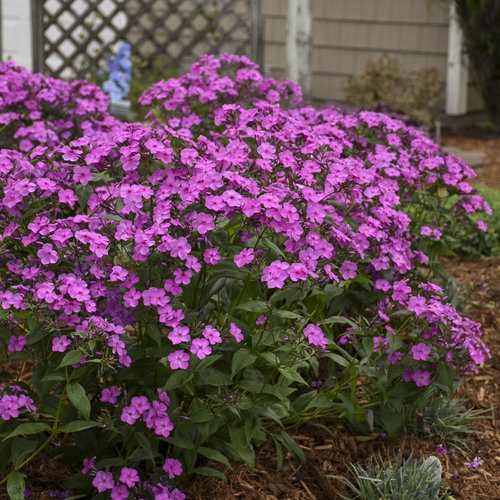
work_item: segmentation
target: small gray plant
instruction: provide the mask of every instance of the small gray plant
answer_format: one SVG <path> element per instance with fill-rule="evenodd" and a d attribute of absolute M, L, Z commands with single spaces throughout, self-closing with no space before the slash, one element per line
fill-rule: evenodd
<path fill-rule="evenodd" d="M 353 479 L 344 481 L 353 495 L 343 499 L 380 500 L 436 500 L 447 497 L 442 492 L 442 468 L 439 458 L 432 456 L 424 460 L 409 458 L 403 461 L 398 456 L 392 464 L 386 464 L 380 457 L 372 460 L 369 466 L 351 465 Z"/>

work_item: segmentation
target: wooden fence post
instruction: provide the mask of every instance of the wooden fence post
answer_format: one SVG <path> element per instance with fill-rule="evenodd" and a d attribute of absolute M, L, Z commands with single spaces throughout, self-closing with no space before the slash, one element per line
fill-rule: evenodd
<path fill-rule="evenodd" d="M 287 73 L 287 77 L 297 82 L 302 88 L 305 97 L 310 97 L 311 93 L 312 69 L 312 45 L 311 22 L 311 11 L 310 0 L 288 0 L 287 30 L 286 47 Z"/>
<path fill-rule="evenodd" d="M 457 18 L 455 3 L 452 1 L 450 6 L 449 23 L 448 52 L 448 60 L 446 90 L 446 113 L 449 115 L 461 115 L 467 113 L 468 76 L 467 59 L 463 49 L 463 34 Z"/>

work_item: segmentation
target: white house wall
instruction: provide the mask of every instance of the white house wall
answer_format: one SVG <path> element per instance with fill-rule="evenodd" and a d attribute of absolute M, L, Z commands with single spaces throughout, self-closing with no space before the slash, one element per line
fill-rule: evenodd
<path fill-rule="evenodd" d="M 2 58 L 7 59 L 9 58 L 14 60 L 19 64 L 29 69 L 32 69 L 32 45 L 31 28 L 30 5 L 30 0 L 1 0 L 2 4 L 2 27 L 1 31 L 2 35 Z"/>

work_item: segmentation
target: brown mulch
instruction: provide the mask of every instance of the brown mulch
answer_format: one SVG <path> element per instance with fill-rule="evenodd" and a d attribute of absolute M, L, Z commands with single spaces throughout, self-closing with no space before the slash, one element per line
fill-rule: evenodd
<path fill-rule="evenodd" d="M 390 445 L 376 441 L 361 443 L 345 430 L 332 428 L 332 434 L 311 429 L 304 429 L 304 435 L 294 435 L 295 439 L 301 446 L 308 460 L 306 464 L 302 466 L 288 458 L 282 470 L 276 471 L 276 460 L 272 446 L 263 448 L 255 471 L 242 466 L 230 472 L 228 485 L 212 478 L 194 481 L 185 489 L 188 498 L 195 500 L 206 500 L 210 499 L 227 500 L 238 498 L 253 500 L 273 500 L 277 499 L 296 500 L 327 500 L 340 498 L 339 494 L 346 494 L 342 479 L 348 475 L 349 463 L 369 462 L 370 457 L 380 454 L 384 458 L 391 459 L 399 450 L 403 456 L 428 456 L 434 452 L 434 447 L 429 443 L 425 443 L 411 436 L 406 437 Z"/>
<path fill-rule="evenodd" d="M 370 457 L 378 454 L 388 459 L 401 452 L 403 456 L 424 457 L 436 454 L 435 444 L 407 435 L 392 443 L 379 439 L 369 442 L 359 442 L 351 433 L 344 429 L 332 427 L 331 434 L 315 429 L 306 429 L 294 436 L 304 451 L 309 463 L 302 466 L 288 457 L 282 470 L 278 471 L 272 447 L 265 447 L 259 456 L 255 471 L 241 465 L 228 473 L 228 484 L 213 478 L 199 479 L 186 485 L 185 490 L 189 499 L 198 500 L 228 500 L 236 498 L 255 500 L 336 500 L 346 493 L 341 479 L 349 476 L 349 463 L 368 464 Z M 498 413 L 500 406 L 500 257 L 467 261 L 451 259 L 444 262 L 448 272 L 466 288 L 470 298 L 467 309 L 468 315 L 482 323 L 486 341 L 492 353 L 492 359 L 488 361 L 478 375 L 467 378 L 464 390 L 470 407 L 477 409 L 488 409 L 490 417 L 477 422 L 479 433 L 472 438 L 469 451 L 464 455 L 457 452 L 449 452 L 442 460 L 446 485 L 450 494 L 456 499 L 471 500 L 489 500 L 500 497 L 500 417 Z M 471 469 L 468 464 L 478 455 L 482 460 L 479 469 Z"/>
<path fill-rule="evenodd" d="M 467 314 L 481 324 L 484 332 L 484 339 L 490 350 L 492 355 L 478 375 L 467 378 L 465 387 L 468 399 L 476 409 L 490 409 L 491 418 L 479 422 L 480 433 L 473 439 L 471 451 L 483 458 L 483 465 L 476 471 L 464 471 L 457 483 L 458 490 L 464 499 L 487 499 L 500 498 L 500 351 L 500 257 L 494 257 L 467 261 L 457 259 L 451 259 L 444 263 L 448 273 L 466 287 L 468 294 Z"/>
<path fill-rule="evenodd" d="M 447 136 L 443 138 L 443 145 L 452 146 L 467 151 L 482 151 L 486 154 L 484 166 L 476 168 L 477 177 L 472 181 L 477 185 L 485 185 L 492 188 L 500 188 L 500 137 L 492 138 L 477 138 L 454 136 Z"/>

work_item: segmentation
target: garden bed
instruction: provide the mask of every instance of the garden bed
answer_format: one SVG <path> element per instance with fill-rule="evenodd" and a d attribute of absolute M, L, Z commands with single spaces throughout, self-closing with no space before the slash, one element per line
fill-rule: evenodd
<path fill-rule="evenodd" d="M 344 114 L 337 110 L 302 107 L 299 89 L 291 82 L 266 81 L 250 60 L 228 54 L 201 58 L 184 77 L 156 83 L 139 100 L 150 109 L 145 123 L 120 123 L 107 113 L 107 99 L 96 86 L 50 80 L 5 63 L 5 102 L 13 104 L 2 118 L 9 126 L 6 149 L 0 150 L 0 169 L 4 174 L 0 222 L 2 362 L 8 370 L 2 374 L 0 468 L 11 500 L 54 497 L 169 500 L 243 498 L 339 498 L 355 466 L 369 468 L 357 474 L 368 499 L 389 496 L 437 498 L 444 478 L 446 491 L 463 498 L 491 498 L 498 490 L 494 474 L 497 444 L 494 402 L 497 377 L 478 320 L 495 355 L 498 293 L 489 282 L 498 275 L 498 259 L 444 261 L 445 268 L 463 284 L 446 283 L 442 255 L 499 255 L 496 220 L 482 195 L 469 183 L 475 173 L 461 158 L 445 154 L 424 132 L 386 115 L 369 112 Z M 481 410 L 480 434 L 466 443 Z M 498 190 L 480 190 L 497 206 Z M 495 154 L 488 156 L 482 182 L 493 167 Z M 53 86 L 66 92 L 59 106 Z M 377 457 L 386 462 L 376 469 L 371 467 Z M 465 373 L 467 385 L 456 392 Z M 419 460 L 438 454 L 441 459 Z"/>

